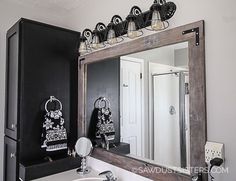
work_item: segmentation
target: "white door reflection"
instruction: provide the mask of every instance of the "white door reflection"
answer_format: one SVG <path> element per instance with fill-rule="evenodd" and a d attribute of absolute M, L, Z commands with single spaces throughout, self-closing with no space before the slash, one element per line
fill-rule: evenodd
<path fill-rule="evenodd" d="M 142 105 L 142 80 L 140 79 L 140 75 L 142 72 L 142 62 L 136 59 L 136 60 L 125 57 L 122 57 L 121 62 L 121 92 L 121 129 L 121 142 L 130 143 L 130 154 L 135 155 L 140 157 L 143 156 L 143 149 L 142 131 L 143 133 L 142 126 L 142 111 L 141 113 Z"/>

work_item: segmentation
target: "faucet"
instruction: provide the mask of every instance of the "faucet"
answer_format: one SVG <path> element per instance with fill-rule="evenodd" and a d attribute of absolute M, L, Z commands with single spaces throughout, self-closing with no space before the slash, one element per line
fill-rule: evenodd
<path fill-rule="evenodd" d="M 203 174 L 199 173 L 198 174 L 193 176 L 192 179 L 192 181 L 202 181 L 202 175 Z"/>
<path fill-rule="evenodd" d="M 107 180 L 104 181 L 117 181 L 117 179 L 113 174 L 111 171 L 105 171 L 99 174 L 100 175 L 105 175 Z"/>
<path fill-rule="evenodd" d="M 102 148 L 107 149 L 105 150 L 109 150 L 109 141 L 108 137 L 104 132 L 101 136 L 102 137 L 102 141 L 101 145 L 102 143 Z"/>

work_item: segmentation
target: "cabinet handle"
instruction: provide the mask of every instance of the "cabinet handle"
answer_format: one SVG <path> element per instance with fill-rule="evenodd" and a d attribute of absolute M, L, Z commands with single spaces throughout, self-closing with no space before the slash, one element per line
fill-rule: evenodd
<path fill-rule="evenodd" d="M 16 124 L 12 124 L 11 127 L 13 129 L 17 128 L 16 127 Z"/>
<path fill-rule="evenodd" d="M 11 158 L 15 158 L 16 154 L 15 156 L 15 153 L 11 153 L 10 156 Z"/>

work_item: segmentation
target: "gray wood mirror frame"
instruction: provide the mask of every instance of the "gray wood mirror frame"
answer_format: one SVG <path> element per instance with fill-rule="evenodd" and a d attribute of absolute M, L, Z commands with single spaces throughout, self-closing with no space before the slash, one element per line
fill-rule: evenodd
<path fill-rule="evenodd" d="M 78 127 L 79 137 L 87 135 L 86 114 L 86 109 L 87 65 L 107 59 L 120 56 L 170 45 L 183 42 L 188 42 L 189 66 L 189 85 L 190 83 L 189 106 L 190 132 L 190 167 L 197 170 L 191 169 L 191 175 L 175 172 L 157 173 L 140 172 L 136 174 L 155 180 L 182 181 L 191 180 L 191 176 L 195 175 L 200 167 L 204 168 L 206 167 L 204 155 L 204 146 L 207 138 L 206 129 L 206 109 L 205 76 L 205 48 L 204 25 L 204 21 L 199 21 L 193 23 L 156 33 L 138 38 L 131 41 L 127 42 L 98 51 L 91 53 L 79 58 L 79 104 Z M 113 153 L 100 148 L 95 148 L 92 154 L 93 157 L 132 172 L 134 168 L 145 168 L 150 169 L 154 167 L 169 170 L 170 169 L 133 158 Z M 205 174 L 203 180 L 207 180 L 207 176 Z"/>

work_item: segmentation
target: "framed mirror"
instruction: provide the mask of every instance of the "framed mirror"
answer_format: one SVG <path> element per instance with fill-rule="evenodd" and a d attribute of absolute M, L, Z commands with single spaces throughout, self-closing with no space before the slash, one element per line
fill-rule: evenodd
<path fill-rule="evenodd" d="M 205 168 L 204 153 L 204 147 L 206 140 L 205 67 L 204 22 L 201 21 L 149 35 L 86 55 L 80 59 L 79 74 L 79 128 L 80 136 L 88 136 L 92 141 L 95 148 L 92 156 L 96 158 L 154 180 L 188 180 L 201 172 L 200 168 Z"/>

